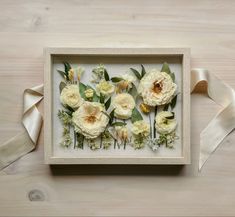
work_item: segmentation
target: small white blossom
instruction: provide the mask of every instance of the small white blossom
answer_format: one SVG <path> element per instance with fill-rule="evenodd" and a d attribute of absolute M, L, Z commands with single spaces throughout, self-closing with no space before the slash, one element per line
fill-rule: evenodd
<path fill-rule="evenodd" d="M 130 118 L 132 114 L 132 110 L 134 109 L 135 105 L 135 101 L 133 97 L 130 94 L 126 93 L 120 93 L 122 94 L 117 94 L 114 98 L 112 104 L 113 108 L 115 109 L 114 112 L 115 117 L 122 119 L 126 119 Z"/>

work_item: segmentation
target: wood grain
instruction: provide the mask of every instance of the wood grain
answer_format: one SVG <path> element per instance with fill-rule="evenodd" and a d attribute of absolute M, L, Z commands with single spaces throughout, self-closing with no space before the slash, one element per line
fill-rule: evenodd
<path fill-rule="evenodd" d="M 39 84 L 43 82 L 43 47 L 55 47 L 190 47 L 192 67 L 205 67 L 229 84 L 235 89 L 235 1 L 223 0 L 200 0 L 196 1 L 176 0 L 157 1 L 151 0 L 119 0 L 99 0 L 88 1 L 82 0 L 52 1 L 40 0 L 36 1 L 24 0 L 0 0 L 0 97 L 1 101 L 0 112 L 0 143 L 15 135 L 22 129 L 20 122 L 22 110 L 22 93 L 25 88 Z M 134 166 L 101 167 L 93 166 L 67 167 L 49 167 L 43 163 L 43 131 L 42 131 L 37 149 L 0 172 L 0 216 L 235 216 L 235 166 L 234 162 L 235 150 L 235 133 L 229 135 L 209 160 L 201 173 L 197 172 L 199 143 L 199 134 L 220 108 L 204 95 L 194 94 L 192 98 L 191 138 L 192 150 L 192 165 L 183 167 L 163 166 L 154 167 Z"/>

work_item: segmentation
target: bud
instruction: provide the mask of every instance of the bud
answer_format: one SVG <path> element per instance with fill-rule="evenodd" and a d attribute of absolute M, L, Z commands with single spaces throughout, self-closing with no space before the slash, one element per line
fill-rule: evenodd
<path fill-rule="evenodd" d="M 92 98 L 94 94 L 94 93 L 93 89 L 89 88 L 90 89 L 85 90 L 84 95 L 85 93 L 86 98 Z"/>
<path fill-rule="evenodd" d="M 149 113 L 150 111 L 150 106 L 147 105 L 143 103 L 141 103 L 140 106 L 140 110 L 144 113 Z"/>
<path fill-rule="evenodd" d="M 70 81 L 73 81 L 74 79 L 74 69 L 70 69 L 68 73 L 68 77 Z"/>

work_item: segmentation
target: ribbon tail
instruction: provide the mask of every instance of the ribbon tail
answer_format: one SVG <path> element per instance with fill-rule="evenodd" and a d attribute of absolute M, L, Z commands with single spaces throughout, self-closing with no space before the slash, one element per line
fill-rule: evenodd
<path fill-rule="evenodd" d="M 209 70 L 203 69 L 198 68 L 196 69 L 192 69 L 191 74 L 192 72 L 191 87 L 191 91 L 192 93 L 198 83 L 202 81 L 206 81 L 208 85 L 207 91 L 210 98 L 216 103 L 223 107 L 222 111 L 217 114 L 209 123 L 205 129 L 201 132 L 200 137 L 200 147 L 199 168 L 199 172 L 205 163 L 209 158 L 212 153 L 216 150 L 219 145 L 228 134 L 234 129 L 235 125 L 235 95 L 234 90 L 208 71 Z"/>
<path fill-rule="evenodd" d="M 24 90 L 24 106 L 22 122 L 24 126 L 24 130 L 20 133 L 14 137 L 10 139 L 0 146 L 0 170 L 4 168 L 26 154 L 32 151 L 36 146 L 37 140 L 39 136 L 43 120 L 41 115 L 36 106 L 43 98 L 43 85 L 41 85 L 28 89 Z"/>

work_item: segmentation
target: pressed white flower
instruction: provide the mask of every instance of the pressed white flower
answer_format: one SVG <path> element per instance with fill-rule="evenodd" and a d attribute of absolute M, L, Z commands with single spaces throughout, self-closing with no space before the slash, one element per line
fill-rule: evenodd
<path fill-rule="evenodd" d="M 170 76 L 170 75 L 165 72 L 160 72 L 155 69 L 154 69 L 149 72 L 145 74 L 145 75 L 141 80 L 138 89 L 138 93 L 142 96 L 144 103 L 150 106 L 164 105 L 165 104 L 169 103 L 172 99 L 176 91 L 177 87 L 177 85 L 173 82 L 171 77 Z"/>
<path fill-rule="evenodd" d="M 75 109 L 77 109 L 83 102 L 84 101 L 80 95 L 79 89 L 78 85 L 66 85 L 68 86 L 64 87 L 62 91 L 60 96 L 60 100 L 62 104 L 67 105 L 72 108 Z"/>
<path fill-rule="evenodd" d="M 128 128 L 125 126 L 115 126 L 115 136 L 118 140 L 125 141 L 128 139 Z"/>
<path fill-rule="evenodd" d="M 90 89 L 85 90 L 84 95 L 85 93 L 86 98 L 92 98 L 94 94 L 94 93 L 93 89 L 89 88 Z"/>
<path fill-rule="evenodd" d="M 174 113 L 167 111 L 163 111 L 159 113 L 158 113 L 155 118 L 155 127 L 158 133 L 159 132 L 161 134 L 168 134 L 172 132 L 176 129 L 177 123 L 177 122 L 174 116 Z"/>
<path fill-rule="evenodd" d="M 112 94 L 115 90 L 115 86 L 111 83 L 110 82 L 103 79 L 96 85 L 96 87 L 97 93 L 100 94 L 100 93 L 104 95 L 104 96 L 108 96 Z"/>
<path fill-rule="evenodd" d="M 112 104 L 113 108 L 115 109 L 114 112 L 115 117 L 122 119 L 126 119 L 130 118 L 132 114 L 132 110 L 134 109 L 135 105 L 135 101 L 133 97 L 130 94 L 126 93 L 120 93 L 122 94 L 117 94 L 114 98 Z"/>
<path fill-rule="evenodd" d="M 101 104 L 97 102 L 84 102 L 79 108 L 76 112 L 73 113 L 72 121 L 74 125 L 75 129 L 75 131 L 80 133 L 84 135 L 87 139 L 93 139 L 99 136 L 105 129 L 109 121 L 109 118 L 103 113 L 105 110 L 102 104 Z"/>
<path fill-rule="evenodd" d="M 132 128 L 131 130 L 134 135 L 137 136 L 142 136 L 147 137 L 150 133 L 150 126 L 149 124 L 142 120 L 138 121 L 137 121 L 133 123 Z"/>

